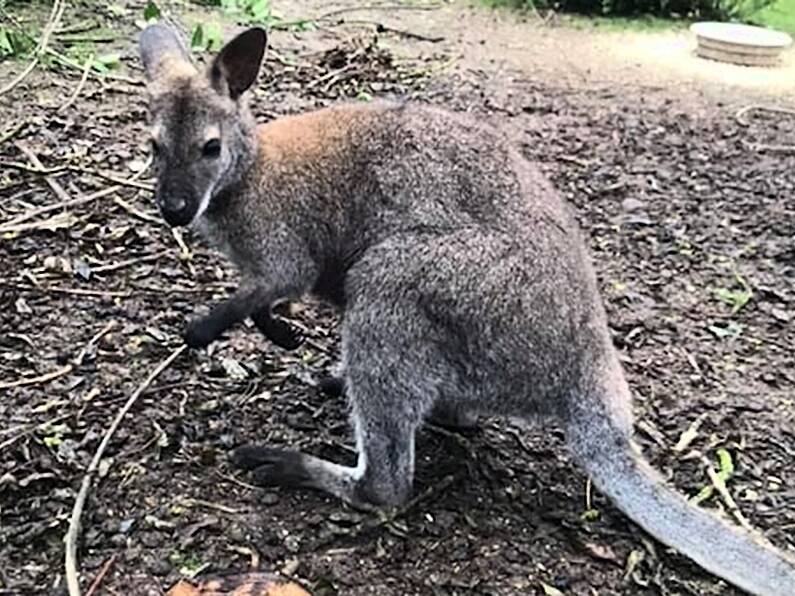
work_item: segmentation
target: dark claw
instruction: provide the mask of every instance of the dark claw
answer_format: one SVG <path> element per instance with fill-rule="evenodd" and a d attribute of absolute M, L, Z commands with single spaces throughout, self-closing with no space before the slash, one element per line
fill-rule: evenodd
<path fill-rule="evenodd" d="M 304 465 L 304 456 L 298 451 L 250 445 L 238 448 L 231 455 L 234 465 L 245 470 L 252 470 L 257 484 L 264 486 L 276 486 L 295 487 L 306 486 L 310 483 L 311 479 Z"/>

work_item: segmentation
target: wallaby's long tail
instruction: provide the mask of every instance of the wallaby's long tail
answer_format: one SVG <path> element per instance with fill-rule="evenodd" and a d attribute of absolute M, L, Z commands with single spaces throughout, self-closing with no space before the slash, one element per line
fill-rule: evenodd
<path fill-rule="evenodd" d="M 704 569 L 746 591 L 759 596 L 795 596 L 795 559 L 776 549 L 762 538 L 722 520 L 718 517 L 689 503 L 679 494 L 664 485 L 663 478 L 648 465 L 633 442 L 604 419 L 592 420 L 587 426 L 581 421 L 571 429 L 570 446 L 595 483 L 624 513 L 657 539 L 690 558 Z"/>

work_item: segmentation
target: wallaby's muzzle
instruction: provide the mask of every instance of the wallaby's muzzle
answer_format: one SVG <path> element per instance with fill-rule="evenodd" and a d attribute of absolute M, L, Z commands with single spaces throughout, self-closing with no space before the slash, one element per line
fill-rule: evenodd
<path fill-rule="evenodd" d="M 173 191 L 165 187 L 162 189 L 158 188 L 156 200 L 162 215 L 167 224 L 172 227 L 178 227 L 185 226 L 191 223 L 195 217 L 199 206 L 199 201 L 193 198 L 185 191 Z"/>

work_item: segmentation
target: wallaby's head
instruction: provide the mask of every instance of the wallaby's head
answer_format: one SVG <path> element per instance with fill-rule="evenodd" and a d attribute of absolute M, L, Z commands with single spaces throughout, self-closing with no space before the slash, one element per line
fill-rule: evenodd
<path fill-rule="evenodd" d="M 246 105 L 239 98 L 256 80 L 266 45 L 266 33 L 260 28 L 249 29 L 230 41 L 214 59 L 206 72 L 199 72 L 191 62 L 185 47 L 173 30 L 157 23 L 146 28 L 140 36 L 140 54 L 147 76 L 150 101 L 152 145 L 157 173 L 156 199 L 164 219 L 171 226 L 188 225 L 196 220 L 207 210 L 215 196 L 238 180 L 250 164 L 253 153 L 252 122 Z"/>

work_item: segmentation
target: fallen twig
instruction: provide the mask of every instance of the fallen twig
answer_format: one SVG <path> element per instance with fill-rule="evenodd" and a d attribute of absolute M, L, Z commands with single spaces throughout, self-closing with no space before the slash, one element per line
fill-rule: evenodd
<path fill-rule="evenodd" d="M 10 382 L 0 383 L 0 389 L 6 389 L 23 386 L 48 382 L 55 379 L 70 373 L 77 367 L 81 365 L 88 351 L 105 335 L 115 326 L 115 322 L 111 321 L 101 331 L 94 335 L 78 354 L 74 361 L 63 366 L 55 371 L 31 378 L 25 378 Z"/>
<path fill-rule="evenodd" d="M 59 286 L 28 285 L 18 283 L 0 282 L 1 286 L 24 291 L 34 291 L 58 293 L 63 294 L 92 297 L 111 298 L 127 298 L 132 295 L 132 291 L 123 291 L 95 290 L 79 288 L 71 288 Z M 157 293 L 161 293 L 166 290 L 162 290 Z"/>
<path fill-rule="evenodd" d="M 89 70 L 91 75 L 101 82 L 108 80 L 114 80 L 126 83 L 135 86 L 141 86 L 145 83 L 140 79 L 136 79 L 123 75 L 106 72 L 100 72 L 93 68 Z M 59 52 L 51 48 L 47 48 L 46 53 L 51 56 L 62 65 L 70 67 L 80 72 L 83 72 L 83 66 Z"/>
<path fill-rule="evenodd" d="M 29 123 L 26 119 L 12 127 L 0 137 L 0 146 L 11 140 Z"/>
<path fill-rule="evenodd" d="M 171 352 L 134 391 L 122 407 L 106 432 L 92 459 L 83 479 L 70 517 L 68 530 L 64 538 L 65 546 L 65 569 L 68 591 L 70 596 L 81 596 L 77 565 L 77 540 L 80 530 L 80 520 L 82 512 L 90 487 L 92 479 L 98 468 L 103 455 L 114 433 L 127 413 L 135 403 L 140 396 L 163 371 L 188 348 L 183 344 Z"/>
<path fill-rule="evenodd" d="M 374 26 L 377 33 L 391 33 L 412 39 L 434 43 L 444 41 L 445 36 L 430 36 L 403 29 L 396 28 L 389 26 L 377 21 L 363 19 L 345 20 L 340 19 L 339 24 L 342 25 L 350 24 L 357 25 L 370 25 Z"/>
<path fill-rule="evenodd" d="M 0 233 L 14 231 L 15 226 L 39 216 L 61 209 L 89 203 L 119 191 L 122 187 L 121 183 L 95 192 L 85 196 L 34 209 L 6 222 L 0 226 Z M 131 182 L 137 180 L 147 169 L 151 163 L 152 159 L 150 155 L 149 159 L 143 168 L 128 178 L 125 182 Z"/>
<path fill-rule="evenodd" d="M 745 118 L 746 115 L 753 111 L 764 111 L 795 116 L 795 109 L 790 109 L 772 106 L 768 106 L 754 104 L 743 107 L 735 113 L 735 120 L 742 126 L 749 126 L 749 122 Z"/>
<path fill-rule="evenodd" d="M 103 565 L 96 577 L 92 583 L 89 589 L 86 593 L 86 596 L 92 596 L 98 589 L 102 581 L 109 571 L 111 567 L 115 561 L 118 555 L 115 552 Z"/>
<path fill-rule="evenodd" d="M 707 474 L 714 488 L 721 497 L 728 510 L 742 527 L 749 531 L 754 531 L 751 525 L 742 513 L 739 507 L 731 495 L 723 479 L 718 474 L 713 467 L 711 463 L 706 457 L 702 456 L 702 461 L 705 466 Z"/>
<path fill-rule="evenodd" d="M 93 54 L 86 59 L 83 72 L 80 81 L 72 94 L 65 104 L 58 108 L 58 112 L 62 112 L 69 108 L 76 100 L 82 91 L 86 83 L 94 62 L 94 57 Z"/>
<path fill-rule="evenodd" d="M 33 174 L 47 176 L 68 171 L 76 172 L 98 177 L 122 186 L 127 186 L 142 190 L 152 191 L 154 187 L 151 183 L 139 182 L 132 178 L 125 179 L 91 168 L 69 164 L 47 168 L 42 165 L 37 161 L 38 165 L 32 167 L 18 162 L 2 162 L 1 166 L 12 168 Z"/>
<path fill-rule="evenodd" d="M 62 18 L 66 5 L 65 1 L 61 0 L 54 0 L 52 8 L 46 25 L 42 33 L 42 36 L 36 49 L 32 60 L 19 74 L 0 90 L 0 96 L 12 90 L 28 76 L 36 67 L 39 63 L 42 55 L 48 50 L 48 45 L 50 37 Z"/>
<path fill-rule="evenodd" d="M 161 251 L 157 253 L 134 258 L 107 265 L 102 265 L 95 267 L 91 267 L 91 273 L 105 273 L 114 271 L 138 264 L 157 260 L 170 254 L 170 251 Z"/>
<path fill-rule="evenodd" d="M 370 4 L 351 7 L 342 8 L 330 11 L 310 20 L 319 21 L 326 20 L 344 13 L 372 10 L 412 10 L 416 11 L 431 10 L 435 10 L 440 8 L 443 4 L 427 4 L 423 5 L 401 4 Z"/>
<path fill-rule="evenodd" d="M 0 389 L 7 389 L 29 385 L 45 383 L 63 376 L 71 372 L 74 368 L 72 364 L 67 364 L 56 370 L 34 377 L 19 379 L 15 381 L 0 383 Z"/>
<path fill-rule="evenodd" d="M 63 202 L 67 202 L 71 200 L 70 196 L 56 179 L 49 175 L 45 175 L 44 180 L 57 197 Z M 43 169 L 43 165 L 36 156 L 34 152 L 21 143 L 18 142 L 14 144 L 17 148 L 30 162 L 36 168 Z"/>
<path fill-rule="evenodd" d="M 18 427 L 11 429 L 11 431 L 22 430 L 19 433 L 6 440 L 2 443 L 0 443 L 0 452 L 1 452 L 21 439 L 38 430 L 46 428 L 70 417 L 72 413 L 61 415 L 55 418 L 39 424 L 31 426 L 25 429 Z"/>
<path fill-rule="evenodd" d="M 68 364 L 57 370 L 46 374 L 31 378 L 18 380 L 13 382 L 5 383 L 0 383 L 0 389 L 10 388 L 20 386 L 40 383 L 49 381 L 69 373 L 77 367 L 81 365 L 89 349 L 92 347 L 115 326 L 115 322 L 110 322 L 100 332 L 93 336 L 85 346 L 81 350 L 73 362 Z"/>
<path fill-rule="evenodd" d="M 750 147 L 754 150 L 758 152 L 784 153 L 789 154 L 795 154 L 795 145 L 778 145 L 756 144 L 750 144 Z"/>
<path fill-rule="evenodd" d="M 136 207 L 119 197 L 114 197 L 114 202 L 129 214 L 145 221 L 158 225 L 163 225 L 163 221 L 159 218 L 148 214 L 136 208 Z"/>

